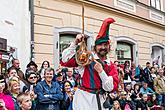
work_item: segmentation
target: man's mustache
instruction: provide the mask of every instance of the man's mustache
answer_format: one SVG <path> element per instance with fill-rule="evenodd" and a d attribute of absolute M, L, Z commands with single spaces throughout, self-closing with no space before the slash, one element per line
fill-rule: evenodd
<path fill-rule="evenodd" d="M 109 50 L 105 49 L 100 49 L 99 52 L 103 51 L 107 52 Z"/>

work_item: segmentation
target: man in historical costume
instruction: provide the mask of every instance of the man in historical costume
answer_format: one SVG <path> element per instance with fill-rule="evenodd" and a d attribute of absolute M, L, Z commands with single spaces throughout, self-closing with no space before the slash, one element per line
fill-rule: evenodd
<path fill-rule="evenodd" d="M 108 18 L 104 20 L 99 33 L 97 37 L 95 42 L 94 51 L 92 55 L 93 56 L 93 60 L 89 65 L 83 66 L 79 66 L 77 63 L 75 59 L 76 49 L 79 43 L 81 42 L 84 35 L 80 34 L 77 35 L 75 40 L 68 48 L 63 51 L 62 56 L 62 63 L 61 63 L 63 66 L 74 67 L 78 66 L 79 68 L 79 72 L 82 78 L 81 81 L 81 87 L 76 91 L 74 96 L 73 99 L 73 110 L 106 110 L 103 106 L 103 101 L 104 103 L 105 99 L 102 94 L 106 91 L 110 92 L 116 90 L 118 86 L 118 75 L 116 67 L 110 60 L 107 56 L 107 55 L 110 50 L 109 28 L 109 25 L 114 22 L 114 19 L 110 18 Z"/>

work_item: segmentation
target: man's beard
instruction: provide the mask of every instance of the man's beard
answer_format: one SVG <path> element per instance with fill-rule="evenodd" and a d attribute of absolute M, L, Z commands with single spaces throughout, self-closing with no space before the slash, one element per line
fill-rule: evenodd
<path fill-rule="evenodd" d="M 97 51 L 97 54 L 102 57 L 106 56 L 108 53 L 108 49 L 101 49 Z"/>

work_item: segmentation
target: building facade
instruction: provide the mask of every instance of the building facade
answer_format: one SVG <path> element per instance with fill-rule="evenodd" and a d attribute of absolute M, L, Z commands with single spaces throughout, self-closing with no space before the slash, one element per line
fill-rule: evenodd
<path fill-rule="evenodd" d="M 5 72 L 7 67 L 8 68 L 11 64 L 11 60 L 14 58 L 18 58 L 20 61 L 20 65 L 22 70 L 26 70 L 26 66 L 30 59 L 30 27 L 30 19 L 29 4 L 29 0 L 2 0 L 0 4 L 0 73 Z"/>
<path fill-rule="evenodd" d="M 89 49 L 92 49 L 93 44 L 102 23 L 103 19 L 110 17 L 114 18 L 116 22 L 110 25 L 110 39 L 112 40 L 111 47 L 112 51 L 110 52 L 109 56 L 113 61 L 118 59 L 121 64 L 126 60 L 133 62 L 137 65 L 139 64 L 144 66 L 147 61 L 152 62 L 156 60 L 159 56 L 159 66 L 165 61 L 165 1 L 161 0 L 34 0 L 34 5 L 34 56 L 36 63 L 40 65 L 44 60 L 50 61 L 52 66 L 58 67 L 59 61 L 61 56 L 61 52 L 72 42 L 75 37 L 77 33 L 82 33 L 82 6 L 84 2 L 84 13 L 85 35 L 88 35 L 87 45 Z"/>

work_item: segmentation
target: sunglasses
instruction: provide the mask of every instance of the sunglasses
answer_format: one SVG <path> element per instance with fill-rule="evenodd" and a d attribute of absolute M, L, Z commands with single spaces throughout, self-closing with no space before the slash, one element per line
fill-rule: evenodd
<path fill-rule="evenodd" d="M 17 72 L 11 72 L 11 74 L 17 74 Z"/>
<path fill-rule="evenodd" d="M 2 79 L 1 78 L 0 83 L 5 83 L 5 81 L 6 80 Z"/>
<path fill-rule="evenodd" d="M 36 76 L 32 77 L 29 77 L 29 79 L 34 79 L 38 77 Z"/>

